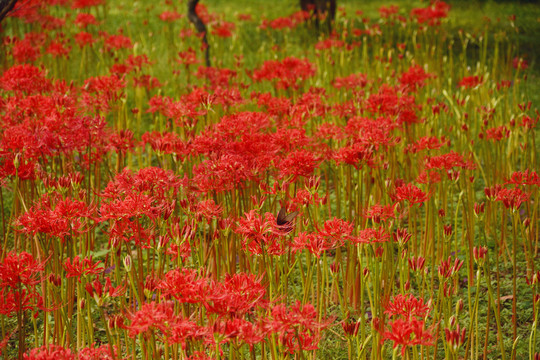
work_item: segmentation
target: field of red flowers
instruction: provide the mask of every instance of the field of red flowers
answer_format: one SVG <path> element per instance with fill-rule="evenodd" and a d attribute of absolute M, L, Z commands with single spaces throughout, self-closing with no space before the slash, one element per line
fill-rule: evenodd
<path fill-rule="evenodd" d="M 538 331 L 540 301 L 538 112 L 525 91 L 529 64 L 514 40 L 515 16 L 485 22 L 483 34 L 450 30 L 451 6 L 441 1 L 419 3 L 417 7 L 380 6 L 378 17 L 368 17 L 347 2 L 339 8 L 332 34 L 318 32 L 309 15 L 282 1 L 280 18 L 252 13 L 215 13 L 203 1 L 196 10 L 207 26 L 211 67 L 205 64 L 204 44 L 186 15 L 186 1 L 130 2 L 98 0 L 21 0 L 1 24 L 0 81 L 0 197 L 2 249 L 0 256 L 0 357 L 7 359 L 269 359 L 540 359 L 540 338 Z"/>

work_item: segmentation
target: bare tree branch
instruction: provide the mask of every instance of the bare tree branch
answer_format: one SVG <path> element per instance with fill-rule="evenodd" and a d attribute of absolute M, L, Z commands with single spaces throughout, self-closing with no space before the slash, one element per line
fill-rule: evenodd
<path fill-rule="evenodd" d="M 17 2 L 17 0 L 0 0 L 0 23 L 14 7 Z"/>
<path fill-rule="evenodd" d="M 193 23 L 197 31 L 203 35 L 202 40 L 205 47 L 205 58 L 206 66 L 210 66 L 209 49 L 207 37 L 207 30 L 206 26 L 202 20 L 196 12 L 196 7 L 199 1 L 200 0 L 188 0 L 188 18 L 191 23 Z"/>
<path fill-rule="evenodd" d="M 319 28 L 320 19 L 325 19 L 329 33 L 332 29 L 332 24 L 335 19 L 336 12 L 337 6 L 337 0 L 300 0 L 300 5 L 302 10 L 307 11 L 313 11 L 313 14 L 317 28 Z"/>

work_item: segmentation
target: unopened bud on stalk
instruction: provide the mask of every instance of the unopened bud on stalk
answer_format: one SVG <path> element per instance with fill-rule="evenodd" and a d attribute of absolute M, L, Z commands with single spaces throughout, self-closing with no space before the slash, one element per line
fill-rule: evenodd
<path fill-rule="evenodd" d="M 366 266 L 363 270 L 363 273 L 364 277 L 368 277 L 370 273 L 370 271 Z"/>
<path fill-rule="evenodd" d="M 127 272 L 130 272 L 132 267 L 132 260 L 130 255 L 127 255 L 123 260 L 124 267 L 126 268 Z"/>
<path fill-rule="evenodd" d="M 445 225 L 443 226 L 444 230 L 444 234 L 449 237 L 452 235 L 453 230 L 451 225 Z"/>
<path fill-rule="evenodd" d="M 474 206 L 474 212 L 477 217 L 479 217 L 481 213 L 482 214 L 483 214 L 485 210 L 485 203 L 482 202 L 481 204 L 475 203 Z"/>
<path fill-rule="evenodd" d="M 57 287 L 61 285 L 61 277 L 59 275 L 51 274 L 49 276 L 49 280 L 53 285 L 57 286 Z"/>
<path fill-rule="evenodd" d="M 309 178 L 308 181 L 307 187 L 311 189 L 316 190 L 318 189 L 320 185 L 320 181 L 321 177 L 319 176 L 313 176 Z"/>
<path fill-rule="evenodd" d="M 463 299 L 459 299 L 457 303 L 456 304 L 456 313 L 458 313 L 458 314 L 462 311 L 464 307 L 464 303 Z"/>
<path fill-rule="evenodd" d="M 474 247 L 473 250 L 474 261 L 481 265 L 484 262 L 486 253 L 487 253 L 487 248 L 485 247 Z"/>
<path fill-rule="evenodd" d="M 83 309 L 85 308 L 86 302 L 84 298 L 80 300 L 80 308 Z"/>
<path fill-rule="evenodd" d="M 335 262 L 331 264 L 330 264 L 329 268 L 332 273 L 338 273 L 340 269 L 340 263 L 336 262 Z"/>

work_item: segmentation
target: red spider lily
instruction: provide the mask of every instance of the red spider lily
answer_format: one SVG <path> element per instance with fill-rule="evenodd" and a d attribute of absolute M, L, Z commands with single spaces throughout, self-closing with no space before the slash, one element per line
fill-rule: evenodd
<path fill-rule="evenodd" d="M 402 246 L 406 244 L 410 239 L 412 236 L 412 234 L 408 233 L 407 229 L 399 228 L 392 234 L 392 236 L 394 241 L 401 245 Z"/>
<path fill-rule="evenodd" d="M 42 305 L 42 298 L 33 289 L 29 291 L 25 289 L 19 291 L 5 288 L 0 290 L 0 314 L 8 316 L 11 316 L 15 313 L 19 313 L 26 310 L 34 310 L 38 305 Z"/>
<path fill-rule="evenodd" d="M 474 247 L 473 250 L 473 255 L 475 262 L 480 263 L 480 264 L 484 262 L 485 257 L 488 251 L 487 247 Z"/>
<path fill-rule="evenodd" d="M 351 242 L 355 244 L 365 244 L 378 243 L 385 242 L 390 240 L 390 235 L 387 230 L 382 227 L 377 229 L 369 228 L 360 230 L 357 236 L 352 236 L 350 239 Z"/>
<path fill-rule="evenodd" d="M 386 340 L 390 340 L 394 342 L 393 348 L 396 348 L 401 345 L 402 349 L 401 353 L 404 357 L 407 347 L 416 345 L 429 346 L 433 346 L 433 335 L 432 330 L 426 329 L 423 321 L 413 318 L 407 321 L 401 318 L 389 323 L 389 331 L 385 331 L 382 337 Z"/>
<path fill-rule="evenodd" d="M 498 192 L 503 189 L 502 185 L 498 184 L 492 185 L 494 186 L 484 188 L 484 192 L 488 200 L 490 200 L 494 201 L 497 197 Z"/>
<path fill-rule="evenodd" d="M 222 87 L 227 88 L 233 85 L 233 79 L 237 77 L 237 71 L 225 68 L 220 68 L 200 66 L 195 74 L 196 78 L 203 78 L 208 79 L 210 83 L 212 88 Z"/>
<path fill-rule="evenodd" d="M 452 151 L 450 153 L 437 156 L 427 157 L 425 159 L 425 165 L 427 169 L 444 169 L 448 171 L 455 167 L 471 170 L 477 168 L 472 160 L 466 161 L 462 155 Z"/>
<path fill-rule="evenodd" d="M 497 142 L 509 137 L 510 135 L 510 131 L 505 125 L 501 125 L 501 126 L 486 129 L 485 132 L 485 139 L 488 140 L 492 140 L 495 142 Z M 479 136 L 484 134 L 480 133 Z"/>
<path fill-rule="evenodd" d="M 28 360 L 76 360 L 77 356 L 71 352 L 71 350 L 58 345 L 54 345 L 45 345 L 39 348 L 32 349 L 30 352 L 23 355 L 23 359 Z"/>
<path fill-rule="evenodd" d="M 144 249 L 150 248 L 152 246 L 152 242 L 156 243 L 157 237 L 156 239 L 155 227 L 150 227 L 148 228 L 141 224 L 138 219 L 131 220 L 128 218 L 122 218 L 118 219 L 109 219 L 111 222 L 108 233 L 106 232 L 109 238 L 109 244 L 116 249 L 123 242 L 128 242 L 133 241 L 135 245 Z M 129 216 L 131 216 L 133 212 L 129 212 Z M 113 212 L 111 216 L 117 216 Z"/>
<path fill-rule="evenodd" d="M 237 15 L 237 19 L 241 21 L 253 21 L 253 18 L 251 14 L 242 14 L 242 13 Z"/>
<path fill-rule="evenodd" d="M 125 154 L 125 153 L 134 149 L 136 144 L 135 142 L 134 135 L 132 131 L 128 129 L 124 129 L 112 134 L 109 138 L 109 147 L 115 151 L 115 152 Z"/>
<path fill-rule="evenodd" d="M 76 256 L 72 262 L 70 258 L 65 259 L 63 266 L 67 273 L 66 278 L 77 277 L 80 283 L 81 281 L 81 276 L 86 275 L 96 275 L 102 273 L 105 267 L 98 267 L 101 261 L 94 263 L 91 257 L 87 257 L 81 260 L 80 256 Z"/>
<path fill-rule="evenodd" d="M 295 196 L 291 201 L 292 204 L 299 206 L 315 205 L 324 203 L 326 202 L 326 198 L 321 198 L 317 192 L 313 193 L 305 189 L 302 189 L 298 190 Z"/>
<path fill-rule="evenodd" d="M 51 90 L 52 86 L 51 81 L 45 78 L 45 74 L 41 69 L 29 64 L 22 65 L 16 65 L 5 71 L 0 78 L 0 87 L 7 91 L 22 92 L 28 95 L 46 92 Z"/>
<path fill-rule="evenodd" d="M 365 211 L 363 215 L 365 218 L 372 219 L 375 223 L 379 224 L 382 220 L 383 223 L 389 219 L 393 219 L 396 217 L 395 212 L 396 206 L 397 208 L 397 203 L 394 204 L 386 205 L 375 204 Z"/>
<path fill-rule="evenodd" d="M 135 175 L 131 170 L 126 168 L 112 180 L 101 194 L 101 197 L 108 199 L 114 199 L 131 197 L 133 201 L 138 201 L 145 202 L 147 198 L 160 204 L 169 203 L 169 196 L 175 196 L 181 185 L 180 179 L 171 171 L 153 167 L 141 168 Z M 141 200 L 137 200 L 137 196 L 141 196 Z M 136 210 L 142 213 L 145 211 Z"/>
<path fill-rule="evenodd" d="M 217 314 L 220 316 L 227 316 L 233 318 L 239 318 L 252 311 L 257 308 L 266 308 L 267 302 L 263 299 L 266 294 L 266 289 L 261 283 L 262 277 L 257 278 L 252 274 L 246 274 L 242 273 L 231 275 L 227 274 L 225 278 L 222 282 L 214 284 L 210 292 L 204 301 L 205 308 L 211 313 Z"/>
<path fill-rule="evenodd" d="M 404 295 L 400 294 L 393 297 L 385 306 L 385 314 L 387 314 L 391 317 L 401 317 L 405 319 L 405 320 L 409 320 L 415 317 L 424 318 L 428 315 L 431 310 L 429 303 L 424 303 L 424 300 L 415 298 L 412 294 Z"/>
<path fill-rule="evenodd" d="M 22 252 L 18 254 L 13 252 L 8 252 L 4 259 L 0 264 L 0 288 L 10 287 L 17 290 L 21 284 L 27 287 L 33 287 L 41 281 L 40 275 L 41 276 L 47 260 L 41 262 L 36 260 L 32 255 L 26 252 Z"/>
<path fill-rule="evenodd" d="M 212 29 L 212 34 L 223 38 L 232 37 L 233 31 L 236 27 L 234 23 L 223 21 L 218 24 L 214 25 Z"/>
<path fill-rule="evenodd" d="M 12 55 L 15 60 L 19 63 L 30 62 L 34 62 L 41 57 L 42 49 L 46 40 L 46 35 L 42 33 L 43 34 L 33 33 L 27 33 L 24 38 L 25 39 L 14 41 L 12 49 Z"/>
<path fill-rule="evenodd" d="M 312 153 L 306 150 L 297 150 L 299 151 L 294 151 L 288 154 L 286 158 L 281 161 L 277 166 L 280 171 L 280 177 L 283 178 L 290 176 L 292 177 L 292 181 L 295 181 L 299 176 L 307 177 L 311 176 L 318 165 L 320 158 Z"/>
<path fill-rule="evenodd" d="M 171 22 L 169 23 L 175 22 L 175 21 L 184 17 L 184 15 L 179 13 L 175 11 L 163 11 L 159 16 L 160 20 L 164 21 L 165 22 Z"/>
<path fill-rule="evenodd" d="M 445 337 L 446 341 L 452 348 L 454 352 L 461 347 L 461 345 L 465 343 L 466 329 L 467 328 L 463 328 L 461 331 L 459 324 L 457 324 L 455 330 L 452 330 L 448 328 L 445 328 Z"/>
<path fill-rule="evenodd" d="M 265 61 L 261 67 L 253 71 L 252 75 L 252 79 L 259 82 L 263 80 L 276 80 L 276 89 L 287 89 L 289 88 L 298 89 L 299 86 L 298 81 L 304 81 L 315 75 L 316 69 L 315 65 L 311 63 L 306 59 L 300 59 L 293 57 L 288 57 L 280 61 Z"/>
<path fill-rule="evenodd" d="M 105 3 L 105 0 L 74 0 L 71 6 L 73 10 L 74 9 L 81 9 L 85 8 L 96 7 Z"/>
<path fill-rule="evenodd" d="M 325 237 L 318 233 L 300 232 L 293 240 L 291 244 L 291 250 L 295 253 L 304 249 L 307 249 L 310 253 L 314 255 L 318 258 L 320 258 L 321 254 L 328 250 L 336 248 L 337 244 L 336 242 L 332 242 L 332 239 Z"/>
<path fill-rule="evenodd" d="M 358 142 L 362 145 L 372 145 L 376 151 L 381 147 L 388 147 L 395 146 L 399 141 L 399 139 L 392 136 L 391 131 L 399 127 L 399 124 L 398 124 L 388 117 L 380 117 L 376 119 L 372 119 L 363 117 L 352 117 L 348 122 L 344 129 L 347 135 L 356 142 Z"/>
<path fill-rule="evenodd" d="M 470 88 L 474 88 L 478 86 L 483 83 L 483 78 L 480 76 L 468 76 L 470 77 L 465 77 L 460 81 L 458 85 L 463 88 L 470 89 Z"/>
<path fill-rule="evenodd" d="M 78 354 L 77 360 L 110 360 L 117 359 L 121 358 L 118 350 L 116 346 L 112 347 L 112 346 L 108 344 L 104 344 L 98 347 L 95 347 L 95 344 L 90 345 L 92 346 L 81 349 Z"/>
<path fill-rule="evenodd" d="M 188 67 L 188 66 L 197 64 L 201 62 L 201 60 L 197 59 L 197 52 L 193 49 L 191 47 L 187 49 L 189 50 L 183 51 L 178 53 L 179 57 L 177 61 L 178 63 Z"/>
<path fill-rule="evenodd" d="M 263 341 L 270 332 L 264 319 L 258 323 L 252 323 L 246 320 L 237 318 L 226 320 L 227 321 L 219 320 L 213 325 L 212 329 L 215 334 L 219 334 L 218 338 L 224 337 L 224 341 L 238 340 L 249 345 L 251 350 L 254 345 Z"/>
<path fill-rule="evenodd" d="M 322 51 L 322 50 L 326 50 L 334 48 L 341 48 L 345 47 L 345 42 L 341 40 L 339 40 L 328 38 L 330 39 L 321 40 L 315 44 L 315 49 Z"/>
<path fill-rule="evenodd" d="M 284 304 L 278 304 L 272 308 L 272 320 L 271 324 L 273 331 L 278 333 L 280 341 L 286 346 L 289 352 L 293 353 L 299 350 L 317 349 L 321 330 L 327 327 L 332 319 L 319 321 L 317 312 L 312 304 L 301 305 L 300 301 L 298 301 L 288 309 Z"/>
<path fill-rule="evenodd" d="M 75 24 L 79 27 L 83 29 L 84 29 L 90 25 L 98 25 L 98 23 L 94 15 L 87 13 L 78 13 L 74 21 Z"/>
<path fill-rule="evenodd" d="M 399 10 L 399 6 L 395 5 L 386 6 L 382 5 L 384 6 L 380 6 L 378 10 L 381 17 L 382 18 L 388 18 L 392 16 L 393 15 L 397 14 Z"/>
<path fill-rule="evenodd" d="M 193 180 L 202 192 L 208 192 L 212 191 L 221 192 L 231 190 L 237 187 L 242 187 L 245 181 L 251 178 L 252 174 L 243 157 L 239 155 L 228 154 L 219 157 L 214 156 L 193 168 L 193 172 L 194 176 Z"/>
<path fill-rule="evenodd" d="M 203 217 L 208 223 L 214 218 L 219 218 L 223 210 L 220 206 L 215 203 L 211 198 L 210 200 L 200 201 L 196 206 L 195 213 L 199 222 Z"/>
<path fill-rule="evenodd" d="M 504 184 L 513 184 L 517 186 L 519 185 L 524 186 L 531 186 L 533 185 L 540 186 L 540 177 L 536 171 L 532 171 L 528 169 L 524 171 L 519 171 L 512 173 L 511 177 Z"/>
<path fill-rule="evenodd" d="M 322 229 L 319 229 L 319 233 L 323 236 L 332 239 L 332 242 L 336 242 L 343 246 L 345 241 L 351 234 L 354 228 L 353 224 L 338 218 L 333 218 L 335 219 L 328 220 L 324 223 Z"/>
<path fill-rule="evenodd" d="M 163 280 L 158 284 L 157 288 L 162 291 L 163 296 L 171 296 L 181 303 L 197 303 L 205 301 L 208 293 L 210 291 L 209 284 L 207 279 L 198 275 L 195 270 L 183 268 L 185 269 L 175 269 L 168 272 L 164 276 Z"/>
<path fill-rule="evenodd" d="M 104 76 L 92 78 L 85 80 L 84 91 L 82 97 L 83 104 L 87 106 L 88 110 L 92 110 L 101 111 L 106 113 L 110 110 L 111 106 L 125 96 L 124 92 L 126 83 L 123 79 L 119 78 L 115 75 L 110 76 Z"/>
<path fill-rule="evenodd" d="M 512 62 L 512 67 L 513 65 L 514 69 L 521 70 L 526 70 L 529 66 L 529 65 L 526 59 L 519 57 L 515 57 Z"/>
<path fill-rule="evenodd" d="M 112 35 L 105 32 L 100 33 L 104 40 L 104 49 L 107 51 L 112 52 L 115 50 L 125 49 L 129 49 L 133 48 L 133 44 L 130 38 L 121 34 L 116 34 L 118 35 L 112 34 Z"/>
<path fill-rule="evenodd" d="M 535 128 L 537 123 L 539 122 L 540 116 L 538 116 L 535 118 L 525 115 L 524 114 L 521 118 L 520 125 L 521 126 L 525 128 L 526 130 L 530 130 Z"/>
<path fill-rule="evenodd" d="M 416 203 L 420 203 L 421 204 L 429 200 L 430 195 L 425 193 L 417 187 L 409 183 L 401 186 L 396 187 L 394 197 L 398 202 L 404 201 L 408 201 L 410 206 Z"/>
<path fill-rule="evenodd" d="M 179 316 L 169 320 L 169 331 L 166 339 L 165 340 L 167 344 L 180 344 L 184 350 L 187 348 L 187 342 L 190 341 L 203 340 L 210 341 L 210 333 L 207 328 L 198 326 L 197 324 L 184 318 Z"/>
<path fill-rule="evenodd" d="M 397 89 L 384 84 L 379 89 L 378 93 L 375 93 L 369 96 L 366 105 L 367 109 L 374 114 L 379 114 L 383 116 L 389 116 L 393 118 L 397 121 L 397 125 L 418 123 L 420 121 L 417 115 L 417 111 L 421 109 L 420 105 L 416 104 L 414 96 L 412 96 L 401 94 Z"/>
<path fill-rule="evenodd" d="M 31 208 L 15 221 L 15 225 L 22 227 L 21 232 L 34 235 L 39 232 L 56 236 L 62 239 L 69 235 L 76 235 L 84 233 L 88 230 L 90 220 L 93 220 L 94 209 L 91 205 L 90 207 L 84 202 L 67 198 L 64 200 L 58 200 L 53 197 L 53 203 L 44 196 L 39 203 Z M 58 201 L 54 207 L 54 201 Z"/>
<path fill-rule="evenodd" d="M 243 236 L 242 244 L 243 248 L 254 254 L 262 254 L 265 250 L 268 254 L 275 255 L 283 254 L 287 250 L 286 245 L 282 243 L 281 239 L 291 231 L 283 228 L 277 224 L 275 216 L 270 213 L 266 213 L 263 218 L 257 210 L 252 210 L 245 214 L 245 218 L 239 219 L 237 227 L 234 231 Z"/>
<path fill-rule="evenodd" d="M 425 264 L 425 258 L 418 256 L 420 257 L 412 257 L 408 259 L 409 267 L 412 271 L 420 271 L 424 268 Z"/>
<path fill-rule="evenodd" d="M 356 321 L 352 322 L 351 323 L 349 319 L 346 319 L 341 322 L 342 327 L 346 336 L 357 336 L 359 329 L 360 329 L 361 319 L 359 319 Z"/>
<path fill-rule="evenodd" d="M 271 20 L 263 19 L 261 25 L 258 27 L 262 29 L 266 29 L 269 27 L 275 30 L 287 29 L 292 29 L 303 23 L 310 18 L 310 13 L 303 11 L 298 11 L 286 17 L 281 17 Z"/>
<path fill-rule="evenodd" d="M 171 302 L 155 303 L 157 302 L 150 302 L 141 306 L 140 310 L 128 316 L 129 320 L 132 322 L 126 326 L 130 337 L 135 337 L 140 334 L 144 333 L 149 334 L 151 330 L 159 330 L 164 334 L 169 334 L 169 323 L 174 320 L 174 304 Z"/>
<path fill-rule="evenodd" d="M 83 31 L 79 32 L 80 33 L 75 34 L 74 39 L 77 45 L 81 48 L 88 46 L 90 46 L 97 41 L 93 36 L 93 35 L 87 32 Z"/>
<path fill-rule="evenodd" d="M 189 358 L 188 356 L 188 360 L 213 360 L 216 359 L 208 355 L 203 352 L 197 351 L 195 351 Z"/>
<path fill-rule="evenodd" d="M 444 2 L 439 0 L 434 0 L 436 1 L 431 1 L 429 6 L 425 8 L 416 8 L 411 11 L 411 16 L 417 20 L 420 25 L 426 23 L 431 26 L 439 25 L 442 19 L 447 17 L 451 6 Z"/>
<path fill-rule="evenodd" d="M 441 277 L 446 278 L 450 278 L 457 274 L 463 265 L 464 261 L 457 258 L 454 261 L 452 265 L 452 260 L 449 256 L 447 260 L 442 260 L 438 268 L 438 272 Z"/>
<path fill-rule="evenodd" d="M 289 114 L 292 104 L 290 99 L 283 97 L 274 97 L 269 93 L 252 93 L 251 96 L 252 99 L 256 99 L 259 106 L 264 108 L 265 112 L 272 116 L 277 116 L 282 117 Z"/>
<path fill-rule="evenodd" d="M 424 150 L 428 150 L 439 149 L 444 146 L 449 144 L 449 141 L 443 136 L 439 139 L 433 136 L 427 136 L 419 139 L 414 143 L 407 145 L 405 149 L 405 153 L 417 153 Z"/>
<path fill-rule="evenodd" d="M 362 144 L 358 142 L 346 147 L 339 149 L 334 155 L 334 159 L 338 165 L 342 163 L 348 164 L 354 166 L 355 169 L 361 169 L 365 163 L 367 165 L 370 167 L 375 168 L 374 150 L 374 146 Z"/>
<path fill-rule="evenodd" d="M 149 336 L 157 330 L 165 337 L 164 341 L 168 344 L 180 344 L 185 349 L 189 340 L 210 338 L 207 329 L 198 326 L 193 322 L 183 318 L 183 316 L 174 316 L 174 304 L 171 302 L 164 302 L 160 303 L 153 302 L 142 305 L 140 310 L 127 316 L 131 323 L 123 326 L 128 330 L 129 337 L 135 337 L 138 335 Z"/>
<path fill-rule="evenodd" d="M 524 202 L 528 201 L 530 197 L 529 193 L 525 192 L 518 188 L 511 189 L 507 189 L 503 188 L 498 191 L 496 196 L 495 201 L 501 201 L 507 209 L 511 209 L 513 211 L 517 210 L 521 205 Z"/>
<path fill-rule="evenodd" d="M 171 132 L 165 132 L 161 133 L 153 131 L 155 132 L 148 132 L 143 134 L 141 138 L 144 143 L 149 144 L 151 148 L 159 154 L 169 154 L 173 153 L 182 158 L 186 156 L 189 151 L 186 144 L 183 141 L 179 135 Z"/>
<path fill-rule="evenodd" d="M 337 77 L 333 82 L 333 86 L 338 89 L 343 88 L 351 90 L 358 88 L 364 88 L 368 84 L 367 75 L 359 73 L 357 74 L 352 74 L 348 76 L 344 77 Z"/>
<path fill-rule="evenodd" d="M 52 55 L 53 58 L 64 57 L 62 58 L 67 58 L 69 55 L 71 51 L 71 47 L 66 45 L 65 41 L 57 40 L 55 40 L 50 43 L 45 52 L 48 54 Z"/>
<path fill-rule="evenodd" d="M 318 125 L 316 133 L 315 138 L 323 140 L 329 140 L 331 139 L 336 140 L 341 140 L 346 136 L 343 132 L 343 128 L 336 124 L 328 122 L 329 123 L 325 123 Z"/>
<path fill-rule="evenodd" d="M 418 65 L 412 66 L 405 72 L 400 76 L 399 81 L 406 89 L 414 92 L 421 88 L 425 86 L 425 81 L 431 78 L 433 78 L 436 76 L 434 74 L 426 73 L 422 67 Z"/>

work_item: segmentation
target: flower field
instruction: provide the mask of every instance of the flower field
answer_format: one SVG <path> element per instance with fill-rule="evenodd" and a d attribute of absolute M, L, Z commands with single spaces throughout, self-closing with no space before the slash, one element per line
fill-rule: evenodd
<path fill-rule="evenodd" d="M 207 27 L 208 48 L 187 17 L 187 1 L 20 0 L 0 25 L 0 197 L 2 249 L 0 256 L 0 357 L 4 359 L 104 360 L 115 359 L 503 359 L 540 360 L 540 264 L 538 124 L 540 102 L 530 92 L 533 62 L 521 51 L 516 17 L 509 13 L 498 19 L 485 19 L 477 32 L 456 29 L 453 5 L 437 0 L 378 5 L 375 14 L 363 12 L 361 1 L 340 1 L 332 31 L 316 24 L 311 13 L 301 12 L 297 1 L 278 0 L 265 12 L 266 1 L 246 12 L 240 4 L 201 0 L 196 12 Z"/>

